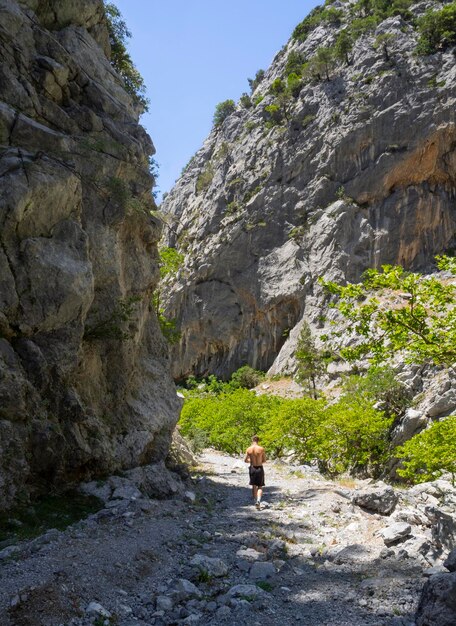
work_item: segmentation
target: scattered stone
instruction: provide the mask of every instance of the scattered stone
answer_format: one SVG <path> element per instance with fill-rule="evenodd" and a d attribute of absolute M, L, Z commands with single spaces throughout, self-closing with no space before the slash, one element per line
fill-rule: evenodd
<path fill-rule="evenodd" d="M 191 504 L 194 504 L 196 501 L 196 495 L 194 492 L 190 491 L 185 491 L 183 495 L 183 499 L 187 502 Z"/>
<path fill-rule="evenodd" d="M 180 579 L 175 582 L 172 588 L 173 596 L 179 600 L 185 600 L 189 598 L 201 598 L 203 594 L 192 582 L 186 579 Z"/>
<path fill-rule="evenodd" d="M 403 540 L 411 534 L 411 526 L 404 522 L 398 522 L 381 530 L 379 534 L 383 538 L 385 545 L 389 546 Z"/>
<path fill-rule="evenodd" d="M 257 586 L 252 584 L 237 584 L 229 589 L 228 594 L 229 597 L 249 597 L 256 598 L 257 596 L 261 596 L 266 592 Z"/>

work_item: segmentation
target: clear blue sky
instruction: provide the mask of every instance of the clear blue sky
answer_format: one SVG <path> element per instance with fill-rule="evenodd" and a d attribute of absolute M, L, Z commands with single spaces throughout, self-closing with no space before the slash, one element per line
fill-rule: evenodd
<path fill-rule="evenodd" d="M 132 34 L 128 47 L 134 62 L 144 78 L 151 103 L 149 113 L 143 115 L 141 121 L 153 139 L 157 152 L 155 157 L 160 167 L 158 185 L 160 192 L 169 191 L 185 165 L 210 131 L 213 113 L 217 103 L 230 98 L 237 100 L 243 91 L 249 92 L 247 77 L 253 77 L 259 68 L 266 69 L 277 51 L 286 43 L 293 29 L 318 2 L 313 0 L 176 0 L 113 0 L 121 12 Z"/>

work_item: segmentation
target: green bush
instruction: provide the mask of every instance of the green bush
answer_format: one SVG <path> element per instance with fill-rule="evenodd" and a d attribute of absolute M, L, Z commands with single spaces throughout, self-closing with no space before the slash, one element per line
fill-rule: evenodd
<path fill-rule="evenodd" d="M 135 102 L 141 106 L 143 110 L 148 111 L 149 101 L 145 96 L 146 89 L 144 81 L 141 75 L 136 68 L 126 48 L 126 40 L 132 36 L 126 25 L 118 8 L 112 3 L 106 3 L 104 8 L 106 17 L 111 49 L 111 64 L 118 73 L 122 77 L 126 91 L 132 96 Z"/>
<path fill-rule="evenodd" d="M 294 73 L 290 73 L 287 78 L 287 91 L 294 97 L 298 97 L 301 90 L 302 84 L 300 77 Z"/>
<path fill-rule="evenodd" d="M 196 190 L 197 194 L 204 192 L 208 189 L 213 179 L 214 175 L 214 171 L 212 165 L 208 163 L 204 170 L 199 174 L 196 180 Z"/>
<path fill-rule="evenodd" d="M 441 421 L 433 423 L 431 427 L 417 434 L 403 445 L 395 449 L 394 455 L 402 461 L 402 469 L 398 469 L 398 474 L 413 483 L 419 483 L 434 480 L 442 475 L 445 471 L 451 473 L 453 485 L 455 484 L 456 470 L 456 416 L 451 416 Z"/>
<path fill-rule="evenodd" d="M 299 76 L 301 75 L 301 68 L 305 61 L 304 55 L 296 51 L 292 50 L 288 56 L 285 68 L 285 75 L 288 76 L 293 73 Z"/>
<path fill-rule="evenodd" d="M 254 79 L 249 78 L 248 81 L 251 91 L 251 93 L 253 93 L 257 87 L 262 81 L 265 75 L 265 71 L 261 69 L 256 72 L 255 77 Z"/>
<path fill-rule="evenodd" d="M 431 54 L 439 50 L 443 50 L 448 47 L 456 44 L 456 1 L 446 5 L 440 10 L 428 10 L 425 15 L 418 20 L 418 29 L 420 36 L 417 49 L 420 54 Z"/>
<path fill-rule="evenodd" d="M 269 90 L 271 94 L 275 95 L 279 95 L 281 93 L 285 91 L 285 85 L 280 77 L 277 77 L 272 83 Z"/>
<path fill-rule="evenodd" d="M 247 93 L 243 93 L 240 98 L 239 103 L 240 101 L 241 106 L 247 109 L 252 107 L 253 105 L 251 98 Z"/>
<path fill-rule="evenodd" d="M 245 365 L 232 374 L 230 384 L 231 388 L 245 388 L 250 389 L 258 385 L 264 378 L 264 373 L 260 371 L 256 370 L 249 366 Z"/>
<path fill-rule="evenodd" d="M 235 100 L 229 99 L 224 101 L 217 104 L 213 118 L 213 126 L 217 127 L 221 126 L 225 119 L 231 114 L 235 111 L 236 107 Z"/>
<path fill-rule="evenodd" d="M 182 434 L 192 439 L 196 432 L 205 432 L 211 445 L 229 453 L 239 453 L 244 451 L 249 444 L 253 435 L 260 433 L 265 425 L 281 403 L 281 399 L 270 396 L 256 396 L 253 392 L 246 389 L 238 389 L 228 393 L 224 393 L 214 396 L 187 399 L 183 407 L 180 420 L 180 426 Z"/>

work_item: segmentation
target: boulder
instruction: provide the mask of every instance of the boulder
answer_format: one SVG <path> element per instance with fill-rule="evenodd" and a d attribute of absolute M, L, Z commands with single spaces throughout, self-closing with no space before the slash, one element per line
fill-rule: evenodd
<path fill-rule="evenodd" d="M 397 494 L 392 487 L 385 485 L 377 485 L 376 487 L 363 490 L 354 494 L 352 498 L 352 503 L 370 511 L 384 515 L 388 515 L 392 513 L 399 499 Z"/>
<path fill-rule="evenodd" d="M 218 558 L 209 557 L 205 555 L 197 554 L 192 559 L 189 564 L 204 571 L 209 575 L 216 577 L 221 577 L 227 575 L 229 570 L 225 562 Z"/>
<path fill-rule="evenodd" d="M 393 545 L 407 538 L 411 533 L 411 526 L 404 522 L 398 522 L 387 527 L 381 530 L 379 533 L 382 537 L 386 546 Z"/>
<path fill-rule="evenodd" d="M 436 574 L 430 577 L 428 581 L 424 585 L 419 604 L 415 617 L 416 622 L 416 626 L 455 626 L 456 622 L 456 571 L 450 573 Z"/>

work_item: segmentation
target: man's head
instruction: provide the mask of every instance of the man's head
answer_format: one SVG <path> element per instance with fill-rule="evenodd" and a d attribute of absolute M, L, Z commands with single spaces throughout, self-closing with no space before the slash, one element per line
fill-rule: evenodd
<path fill-rule="evenodd" d="M 252 437 L 252 441 L 254 444 L 258 444 L 259 442 L 259 438 L 258 436 L 254 436 Z"/>

